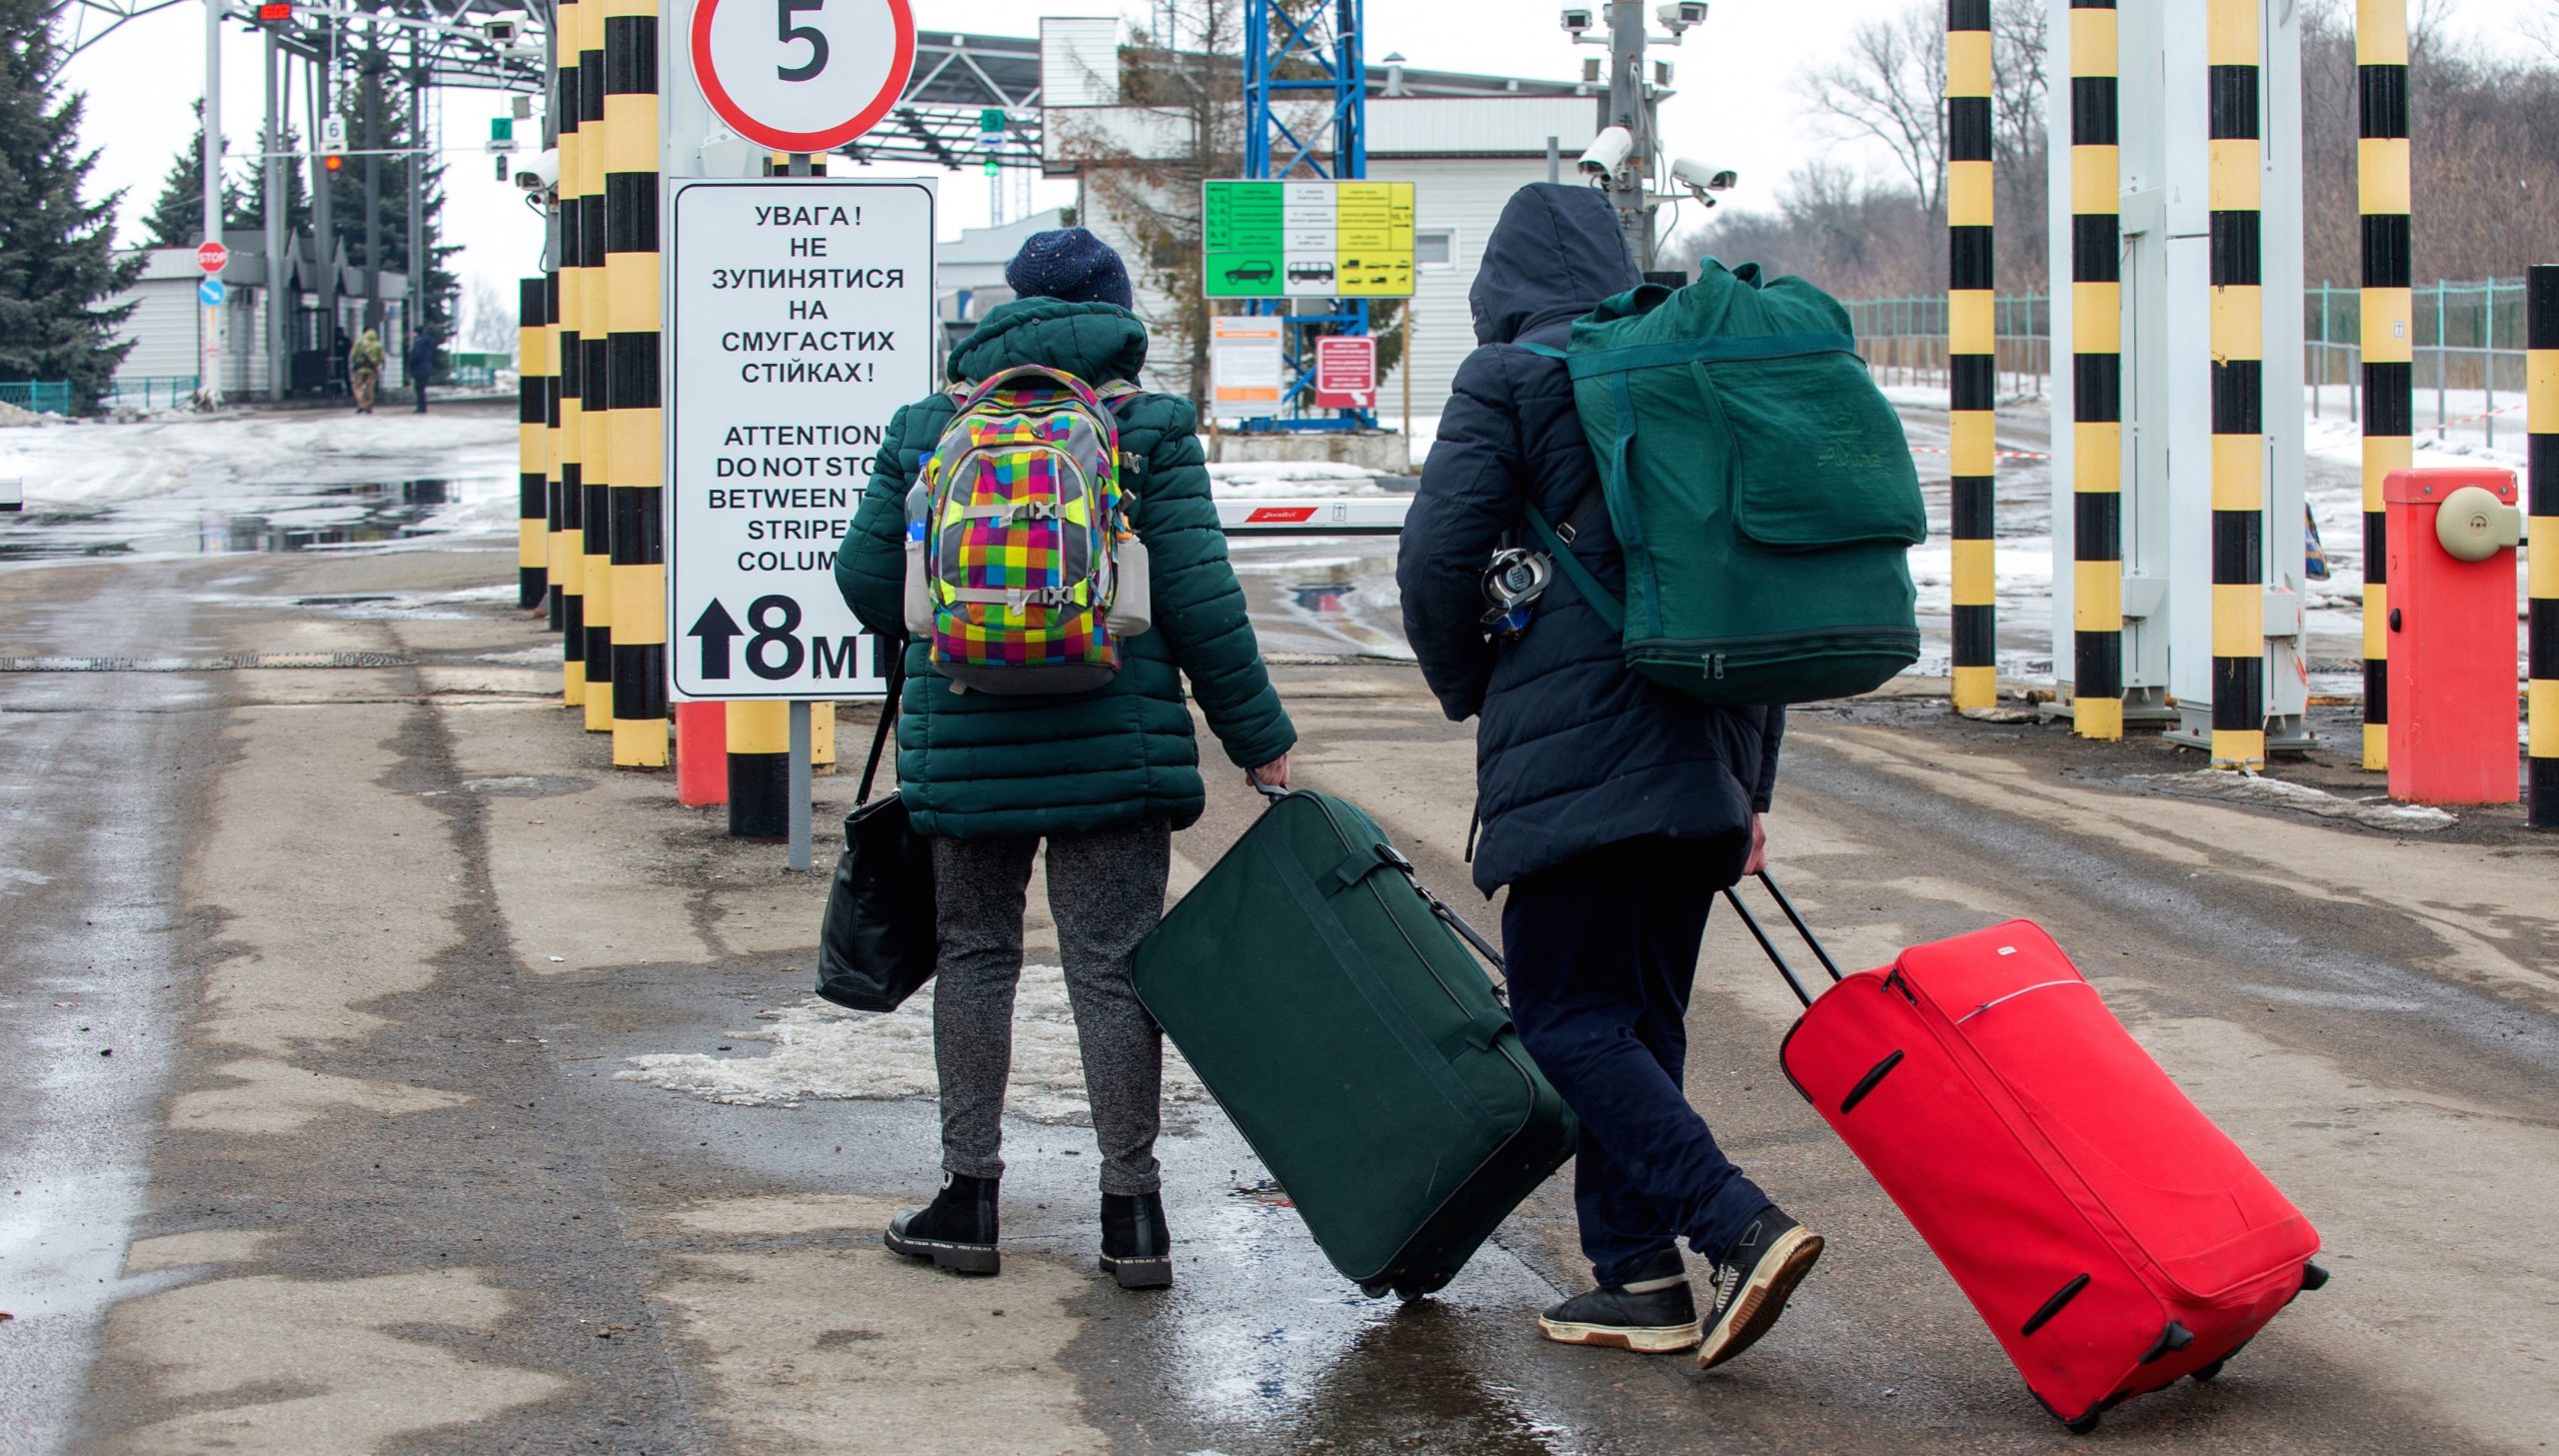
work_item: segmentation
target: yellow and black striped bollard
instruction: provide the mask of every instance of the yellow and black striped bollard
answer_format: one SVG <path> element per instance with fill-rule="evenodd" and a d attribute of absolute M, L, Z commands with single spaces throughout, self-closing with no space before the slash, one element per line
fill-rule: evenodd
<path fill-rule="evenodd" d="M 543 449 L 545 505 L 548 627 L 555 632 L 562 631 L 564 612 L 561 557 L 564 535 L 561 527 L 560 450 L 560 379 L 559 278 L 556 269 L 546 269 L 541 279 L 546 325 L 543 331 L 545 428 Z M 552 226 L 556 240 L 556 217 Z"/>
<path fill-rule="evenodd" d="M 2360 355 L 2361 367 L 2364 697 L 2363 767 L 2381 771 L 2388 767 L 2387 573 L 2384 484 L 2390 472 L 2411 466 L 2413 423 L 2413 353 L 2407 0 L 2358 0 L 2356 32 L 2359 111 L 2358 183 L 2361 236 Z"/>
<path fill-rule="evenodd" d="M 604 44 L 609 0 L 584 0 L 579 33 L 581 147 L 579 225 L 583 328 L 581 333 L 583 402 L 582 551 L 586 586 L 585 667 L 587 680 L 584 725 L 589 732 L 611 732 L 613 726 L 613 584 L 610 547 L 612 462 L 607 428 L 610 314 L 605 252 L 606 161 L 613 142 L 606 118 L 607 73 Z"/>
<path fill-rule="evenodd" d="M 2535 829 L 2559 829 L 2559 265 L 2536 265 L 2529 268 L 2527 288 L 2528 571 L 2527 821 Z"/>
<path fill-rule="evenodd" d="M 518 362 L 519 388 L 519 607 L 529 612 L 543 607 L 548 594 L 548 519 L 547 515 L 548 441 L 546 288 L 541 277 L 520 279 Z"/>
<path fill-rule="evenodd" d="M 669 762 L 666 574 L 664 562 L 659 179 L 658 0 L 605 0 L 606 97 L 605 258 L 609 311 L 606 432 L 611 470 L 609 540 L 613 586 L 613 760 L 618 766 L 659 767 Z"/>
<path fill-rule="evenodd" d="M 2074 478 L 2074 728 L 2079 736 L 2117 740 L 2123 733 L 2122 514 L 2121 509 L 2122 400 L 2118 36 L 2115 0 L 2071 0 L 2071 215 Z"/>
<path fill-rule="evenodd" d="M 2211 395 L 2212 722 L 2209 758 L 2215 767 L 2254 769 L 2263 765 L 2265 750 L 2263 531 L 2266 487 L 2263 418 L 2263 343 L 2260 80 L 2261 0 L 2208 0 L 2208 168 Z"/>
<path fill-rule="evenodd" d="M 1949 349 L 1952 695 L 1957 712 L 1989 708 L 1996 700 L 1995 568 L 1993 555 L 1996 347 L 1994 298 L 1990 0 L 1948 0 L 1946 46 L 1946 193 L 1949 227 Z"/>
<path fill-rule="evenodd" d="M 587 701 L 585 660 L 587 599 L 584 545 L 584 479 L 586 448 L 583 332 L 586 328 L 582 228 L 584 214 L 579 199 L 584 150 L 590 139 L 581 122 L 583 91 L 578 45 L 588 0 L 561 0 L 555 11 L 557 65 L 554 110 L 559 168 L 556 195 L 558 245 L 553 278 L 559 323 L 556 351 L 560 399 L 558 446 L 560 493 L 559 532 L 553 570 L 563 592 L 564 704 L 581 709 Z"/>

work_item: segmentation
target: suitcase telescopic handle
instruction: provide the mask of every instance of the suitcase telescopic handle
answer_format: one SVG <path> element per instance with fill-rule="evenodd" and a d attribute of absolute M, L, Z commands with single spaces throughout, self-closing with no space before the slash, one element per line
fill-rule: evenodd
<path fill-rule="evenodd" d="M 1795 970 L 1775 945 L 1760 922 L 1740 899 L 1735 888 L 1727 888 L 1722 892 L 1746 927 L 1804 1006 L 1809 1007 L 1812 999 Z M 1842 978 L 1842 973 L 1824 946 L 1771 876 L 1763 870 L 1756 875 L 1802 940 L 1811 949 L 1834 983 Z"/>

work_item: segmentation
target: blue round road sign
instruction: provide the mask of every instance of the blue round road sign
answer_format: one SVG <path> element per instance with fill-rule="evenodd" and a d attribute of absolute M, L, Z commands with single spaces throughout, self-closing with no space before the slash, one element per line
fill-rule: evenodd
<path fill-rule="evenodd" d="M 200 281 L 198 292 L 201 304 L 206 307 L 220 307 L 224 301 L 226 291 L 224 282 L 220 278 L 210 277 Z"/>

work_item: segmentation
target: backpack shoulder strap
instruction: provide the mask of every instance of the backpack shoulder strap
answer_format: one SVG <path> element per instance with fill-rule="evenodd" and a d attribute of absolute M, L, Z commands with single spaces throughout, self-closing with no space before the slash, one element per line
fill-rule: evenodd
<path fill-rule="evenodd" d="M 1532 500 L 1525 503 L 1525 518 L 1532 532 L 1612 633 L 1622 634 L 1624 627 L 1624 606 L 1614 595 L 1606 591 L 1592 574 L 1571 554 L 1569 539 L 1552 526 Z M 1601 499 L 1598 491 L 1592 490 L 1578 503 L 1571 519 L 1583 519 L 1591 503 Z"/>

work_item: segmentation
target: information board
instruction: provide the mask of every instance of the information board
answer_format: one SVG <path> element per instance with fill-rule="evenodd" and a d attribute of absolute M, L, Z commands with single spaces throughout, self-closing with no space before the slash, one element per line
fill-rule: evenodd
<path fill-rule="evenodd" d="M 1320 336 L 1314 343 L 1316 361 L 1313 397 L 1317 409 L 1373 409 L 1376 402 L 1376 356 L 1373 336 Z"/>
<path fill-rule="evenodd" d="M 698 699 L 831 700 L 885 692 L 886 657 L 845 606 L 832 576 L 836 550 L 854 518 L 892 415 L 933 391 L 934 191 L 922 181 L 771 179 L 756 181 L 677 180 L 670 186 L 666 352 L 670 637 L 675 692 Z"/>
<path fill-rule="evenodd" d="M 1414 188 L 1409 182 L 1213 180 L 1204 183 L 1204 291 L 1211 298 L 1295 297 L 1409 297 L 1414 283 Z"/>
<path fill-rule="evenodd" d="M 1284 366 L 1283 321 L 1279 315 L 1218 316 L 1212 320 L 1211 370 L 1213 403 L 1220 407 L 1257 407 L 1266 411 L 1280 401 Z"/>

